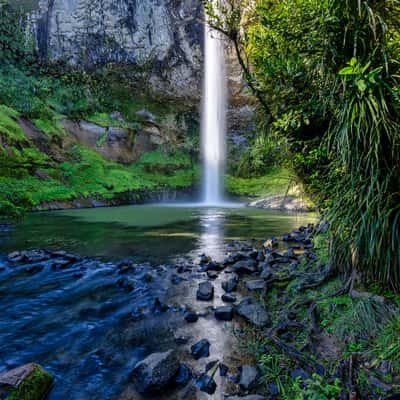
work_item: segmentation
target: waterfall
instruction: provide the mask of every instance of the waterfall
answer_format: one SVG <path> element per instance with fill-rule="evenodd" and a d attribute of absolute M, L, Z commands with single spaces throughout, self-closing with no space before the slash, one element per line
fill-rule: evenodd
<path fill-rule="evenodd" d="M 205 67 L 204 78 L 202 120 L 202 150 L 204 167 L 203 184 L 203 202 L 208 205 L 218 205 L 224 202 L 224 190 L 223 180 L 225 161 L 226 117 L 227 82 L 225 72 L 224 45 L 219 33 L 206 26 L 205 29 Z"/>

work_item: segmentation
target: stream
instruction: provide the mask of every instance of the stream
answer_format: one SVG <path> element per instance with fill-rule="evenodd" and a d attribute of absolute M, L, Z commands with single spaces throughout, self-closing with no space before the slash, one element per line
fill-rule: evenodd
<path fill-rule="evenodd" d="M 18 224 L 0 229 L 0 265 L 5 266 L 0 271 L 0 372 L 31 362 L 39 363 L 55 376 L 56 380 L 48 399 L 90 400 L 129 400 L 142 398 L 133 388 L 131 374 L 135 364 L 151 353 L 174 349 L 179 353 L 180 361 L 185 363 L 196 373 L 201 374 L 210 361 L 218 360 L 229 366 L 232 375 L 247 359 L 240 347 L 240 322 L 235 319 L 229 322 L 217 321 L 211 308 L 223 305 L 221 283 L 227 276 L 227 271 L 222 271 L 212 282 L 215 290 L 214 299 L 208 303 L 195 300 L 198 283 L 208 278 L 199 266 L 200 255 L 204 254 L 219 262 L 230 252 L 250 250 L 272 236 L 280 236 L 300 226 L 315 222 L 316 214 L 290 214 L 238 207 L 232 208 L 174 207 L 147 205 L 36 213 L 30 215 Z M 11 265 L 6 256 L 12 251 L 29 249 L 61 250 L 81 256 L 65 268 L 56 265 L 53 259 Z M 184 398 L 205 399 L 218 399 L 229 390 L 230 381 L 216 375 L 217 391 L 213 396 L 199 391 Z M 190 355 L 190 346 L 205 337 L 211 344 L 209 357 L 195 360 Z M 149 398 L 160 399 L 179 399 L 180 388 Z M 189 309 L 198 312 L 201 316 L 196 323 L 186 323 L 184 313 Z M 239 292 L 238 299 L 246 294 Z"/>

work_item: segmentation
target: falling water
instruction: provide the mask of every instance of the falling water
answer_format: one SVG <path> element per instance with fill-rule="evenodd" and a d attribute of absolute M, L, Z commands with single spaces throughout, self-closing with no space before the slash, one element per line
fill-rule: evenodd
<path fill-rule="evenodd" d="M 226 112 L 226 100 L 227 86 L 225 72 L 224 47 L 221 39 L 219 33 L 206 26 L 205 33 L 205 71 L 203 95 L 202 128 L 202 145 L 204 164 L 203 191 L 203 202 L 208 205 L 220 205 L 223 201 L 223 177 L 225 161 Z"/>

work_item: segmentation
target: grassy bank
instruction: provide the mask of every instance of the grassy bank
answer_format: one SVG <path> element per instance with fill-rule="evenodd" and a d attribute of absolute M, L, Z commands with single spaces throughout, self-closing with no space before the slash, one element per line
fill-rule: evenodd
<path fill-rule="evenodd" d="M 280 276 L 261 299 L 271 314 L 273 326 L 268 332 L 245 331 L 242 343 L 243 349 L 255 357 L 262 373 L 260 380 L 266 392 L 271 394 L 275 393 L 277 400 L 300 400 L 379 399 L 385 399 L 398 392 L 400 380 L 400 339 L 400 320 L 399 297 L 390 292 L 382 292 L 373 286 L 367 287 L 357 283 L 353 288 L 346 286 L 342 279 L 334 275 L 325 275 L 321 273 L 323 266 L 329 265 L 328 246 L 328 234 L 320 234 L 314 238 L 314 246 L 318 259 L 304 257 L 295 274 L 291 274 L 288 270 L 282 270 Z M 285 344 L 280 347 L 277 342 Z"/>

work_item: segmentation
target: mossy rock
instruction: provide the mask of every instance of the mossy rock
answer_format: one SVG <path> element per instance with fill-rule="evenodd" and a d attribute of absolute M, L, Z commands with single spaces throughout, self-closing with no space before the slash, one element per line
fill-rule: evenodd
<path fill-rule="evenodd" d="M 28 364 L 0 375 L 0 394 L 3 392 L 7 393 L 5 400 L 44 400 L 47 396 L 51 389 L 54 381 L 54 377 L 46 371 L 39 365 L 35 364 Z"/>

